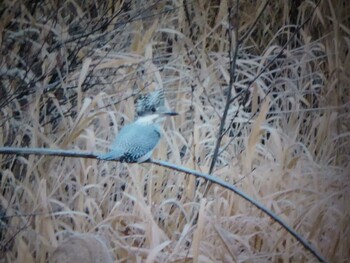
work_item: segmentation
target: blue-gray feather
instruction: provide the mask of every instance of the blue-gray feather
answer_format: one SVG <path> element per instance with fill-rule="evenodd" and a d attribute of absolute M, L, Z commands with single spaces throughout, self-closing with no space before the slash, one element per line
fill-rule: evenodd
<path fill-rule="evenodd" d="M 99 156 L 100 159 L 109 160 L 118 160 L 122 162 L 139 162 L 140 158 L 152 152 L 157 145 L 160 139 L 161 135 L 159 125 L 155 124 L 131 123 L 123 127 L 118 134 L 114 142 L 110 148 L 110 152 L 103 154 Z"/>

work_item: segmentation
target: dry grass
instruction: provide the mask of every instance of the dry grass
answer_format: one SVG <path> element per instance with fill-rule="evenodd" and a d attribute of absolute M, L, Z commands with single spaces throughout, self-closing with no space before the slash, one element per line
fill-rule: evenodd
<path fill-rule="evenodd" d="M 226 1 L 142 1 L 128 5 L 106 1 L 68 2 L 50 1 L 5 1 L 0 6 L 2 17 L 1 27 L 0 145 L 76 149 L 91 151 L 105 151 L 120 127 L 134 118 L 133 95 L 162 87 L 166 88 L 169 106 L 182 114 L 165 125 L 166 134 L 153 157 L 205 172 L 209 170 L 230 79 L 229 70 Z M 264 5 L 256 6 L 256 1 L 241 1 L 239 34 L 244 35 L 250 27 L 254 28 L 241 45 L 238 55 L 234 94 L 246 88 L 252 79 L 262 73 L 249 88 L 249 96 L 233 102 L 228 113 L 227 132 L 222 141 L 222 148 L 214 174 L 232 183 L 279 215 L 317 248 L 329 262 L 347 262 L 350 257 L 350 193 L 350 116 L 349 112 L 350 90 L 350 4 L 346 1 L 322 1 L 313 14 L 314 3 L 303 1 L 297 9 L 288 5 L 288 1 L 271 1 L 255 26 L 254 21 Z M 58 245 L 61 252 L 70 241 L 78 242 L 82 234 L 91 233 L 84 242 L 101 242 L 101 252 L 107 248 L 116 262 L 315 262 L 313 256 L 281 228 L 248 203 L 227 190 L 214 186 L 205 198 L 198 199 L 204 189 L 195 190 L 196 178 L 148 164 L 119 164 L 94 160 L 28 156 L 20 157 L 2 155 L 0 179 L 0 228 L 0 262 L 47 262 Z M 274 59 L 295 30 L 311 13 L 311 18 L 288 44 L 280 57 Z M 191 224 L 197 210 L 199 214 L 197 225 Z"/>

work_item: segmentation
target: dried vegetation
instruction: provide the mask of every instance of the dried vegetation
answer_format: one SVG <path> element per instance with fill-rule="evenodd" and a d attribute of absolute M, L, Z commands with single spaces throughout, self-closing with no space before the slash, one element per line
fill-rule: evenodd
<path fill-rule="evenodd" d="M 166 89 L 169 106 L 182 114 L 164 125 L 166 132 L 153 157 L 205 172 L 209 169 L 230 81 L 228 49 L 234 50 L 236 40 L 229 44 L 227 31 L 230 23 L 244 39 L 239 47 L 233 93 L 245 92 L 230 104 L 219 156 L 213 174 L 232 183 L 276 213 L 308 240 L 329 262 L 348 262 L 350 255 L 350 139 L 350 5 L 348 1 L 321 0 L 317 7 L 314 1 L 270 1 L 264 9 L 264 1 L 240 1 L 240 10 L 228 21 L 228 2 L 222 1 L 4 1 L 0 5 L 0 64 L 0 145 L 19 147 L 37 147 L 105 151 L 120 127 L 134 119 L 133 96 L 162 86 Z M 0 262 L 66 262 L 65 256 L 84 249 L 84 244 L 91 241 L 85 262 L 110 261 L 112 256 L 116 262 L 316 262 L 315 258 L 282 228 L 248 203 L 227 190 L 213 185 L 203 199 L 204 186 L 197 188 L 195 177 L 147 164 L 122 164 L 86 159 L 51 157 L 0 155 Z M 193 220 L 199 211 L 198 221 Z"/>

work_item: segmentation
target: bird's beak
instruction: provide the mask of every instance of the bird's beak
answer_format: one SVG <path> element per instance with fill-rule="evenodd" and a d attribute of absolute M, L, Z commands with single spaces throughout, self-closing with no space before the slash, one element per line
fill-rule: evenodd
<path fill-rule="evenodd" d="M 180 115 L 176 112 L 168 111 L 164 112 L 162 112 L 161 115 L 166 116 L 173 116 Z"/>

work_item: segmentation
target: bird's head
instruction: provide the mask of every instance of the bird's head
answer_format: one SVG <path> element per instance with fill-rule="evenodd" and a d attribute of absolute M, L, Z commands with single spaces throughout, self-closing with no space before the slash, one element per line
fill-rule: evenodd
<path fill-rule="evenodd" d="M 154 91 L 147 94 L 139 95 L 139 97 L 135 99 L 136 113 L 137 117 L 140 117 L 153 114 L 157 112 L 159 112 L 160 109 L 164 107 L 165 103 L 164 89 L 158 89 Z"/>
<path fill-rule="evenodd" d="M 136 106 L 136 112 L 137 118 L 136 122 L 141 123 L 148 124 L 161 123 L 165 118 L 165 117 L 178 115 L 178 113 L 171 111 L 165 107 L 165 102 L 164 89 L 158 89 L 154 91 L 147 94 L 141 95 L 137 98 L 135 102 Z"/>

